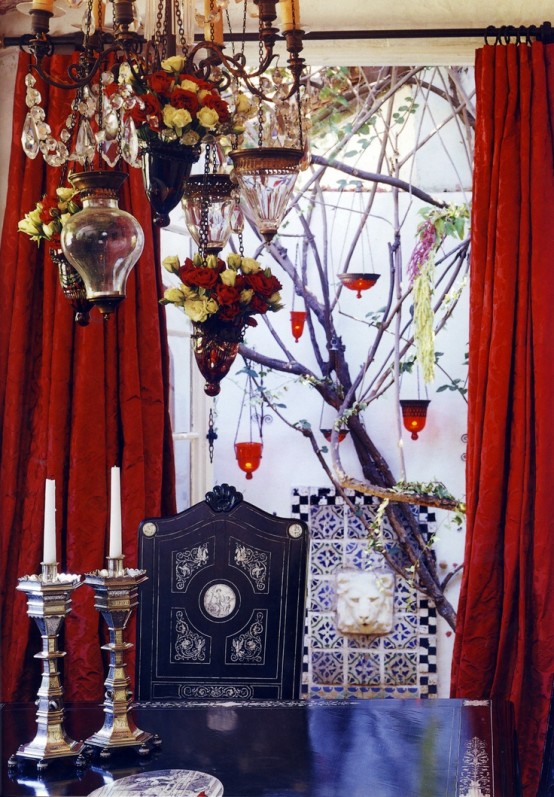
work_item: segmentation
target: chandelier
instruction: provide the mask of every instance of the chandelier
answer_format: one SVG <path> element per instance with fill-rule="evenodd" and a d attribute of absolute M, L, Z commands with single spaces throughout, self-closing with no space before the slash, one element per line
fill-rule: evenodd
<path fill-rule="evenodd" d="M 224 21 L 230 29 L 229 0 L 204 0 L 203 14 L 195 13 L 193 0 L 158 0 L 156 8 L 147 9 L 156 20 L 149 35 L 139 33 L 134 0 L 113 0 L 113 30 L 105 26 L 102 0 L 86 0 L 81 41 L 76 56 L 63 79 L 48 73 L 48 57 L 55 52 L 56 42 L 49 34 L 49 21 L 54 11 L 53 0 L 32 0 L 30 11 L 32 33 L 25 43 L 32 55 L 31 66 L 25 80 L 28 112 L 22 133 L 22 148 L 31 159 L 41 153 L 48 165 L 57 167 L 70 163 L 74 171 L 111 170 L 122 161 L 143 170 L 145 189 L 157 224 L 164 227 L 169 221 L 169 213 L 179 202 L 192 169 L 205 143 L 225 140 L 246 212 L 268 242 L 274 235 L 283 217 L 299 169 L 305 160 L 301 76 L 304 68 L 303 37 L 299 15 L 299 0 L 252 0 L 258 20 L 258 62 L 249 66 L 245 55 L 247 0 L 243 0 L 242 31 L 237 36 L 230 30 L 231 50 L 225 45 Z M 50 85 L 71 91 L 66 122 L 60 131 L 50 129 L 35 74 Z M 202 41 L 184 28 L 191 17 L 204 28 Z M 278 67 L 277 42 L 286 43 L 287 69 Z M 213 197 L 215 179 L 201 181 L 192 195 L 206 190 Z M 278 8 L 281 20 L 280 29 L 275 26 Z"/>

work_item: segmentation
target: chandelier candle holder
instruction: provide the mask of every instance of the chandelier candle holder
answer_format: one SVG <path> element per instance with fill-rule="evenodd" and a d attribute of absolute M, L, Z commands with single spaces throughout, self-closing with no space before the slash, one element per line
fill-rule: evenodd
<path fill-rule="evenodd" d="M 418 440 L 418 433 L 424 429 L 426 424 L 427 410 L 431 400 L 419 399 L 407 400 L 400 400 L 404 427 L 411 432 L 411 440 Z"/>
<path fill-rule="evenodd" d="M 33 740 L 20 746 L 16 753 L 9 758 L 8 765 L 10 769 L 17 766 L 20 759 L 36 761 L 39 772 L 46 769 L 51 760 L 63 758 L 76 758 L 78 766 L 85 763 L 81 754 L 85 745 L 81 742 L 71 739 L 63 727 L 64 709 L 62 680 L 58 667 L 58 660 L 65 656 L 65 652 L 59 650 L 59 636 L 65 617 L 71 610 L 71 594 L 82 584 L 80 575 L 58 573 L 58 564 L 54 561 L 41 563 L 41 574 L 24 576 L 18 579 L 17 589 L 26 594 L 28 607 L 27 612 L 35 621 L 42 637 L 42 651 L 34 655 L 42 662 L 42 676 L 37 695 L 37 732 Z"/>
<path fill-rule="evenodd" d="M 123 555 L 107 557 L 107 568 L 85 574 L 85 581 L 94 591 L 96 609 L 102 614 L 109 631 L 109 643 L 101 647 L 109 652 L 109 668 L 105 684 L 105 695 L 103 706 L 105 716 L 102 728 L 84 741 L 87 747 L 100 748 L 100 758 L 105 759 L 110 758 L 112 750 L 137 746 L 139 754 L 147 756 L 150 752 L 149 742 L 155 745 L 161 744 L 161 739 L 156 735 L 138 729 L 131 715 L 132 695 L 129 676 L 126 669 L 125 654 L 134 645 L 124 641 L 124 632 L 131 616 L 138 603 L 138 586 L 147 579 L 145 570 L 123 568 Z"/>
<path fill-rule="evenodd" d="M 129 273 L 141 255 L 144 243 L 144 234 L 138 221 L 129 213 L 120 209 L 118 205 L 119 190 L 128 176 L 123 172 L 92 171 L 71 174 L 68 179 L 79 194 L 84 208 L 72 216 L 64 225 L 61 232 L 61 244 L 64 255 L 82 277 L 86 291 L 86 299 L 97 307 L 106 318 L 126 296 L 126 284 Z"/>
<path fill-rule="evenodd" d="M 357 299 L 361 298 L 362 292 L 371 288 L 375 285 L 380 276 L 379 274 L 373 273 L 344 273 L 338 275 L 338 277 L 343 286 L 353 291 L 357 291 Z"/>

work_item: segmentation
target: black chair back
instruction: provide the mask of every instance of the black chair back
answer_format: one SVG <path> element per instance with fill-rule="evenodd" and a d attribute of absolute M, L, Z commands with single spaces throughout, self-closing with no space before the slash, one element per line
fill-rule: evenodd
<path fill-rule="evenodd" d="M 148 579 L 141 587 L 139 594 L 137 664 L 137 696 L 139 700 L 206 699 L 298 699 L 301 690 L 308 534 L 305 523 L 271 515 L 244 501 L 234 487 L 223 484 L 207 494 L 204 501 L 172 517 L 144 519 L 139 526 L 139 566 L 147 571 Z"/>

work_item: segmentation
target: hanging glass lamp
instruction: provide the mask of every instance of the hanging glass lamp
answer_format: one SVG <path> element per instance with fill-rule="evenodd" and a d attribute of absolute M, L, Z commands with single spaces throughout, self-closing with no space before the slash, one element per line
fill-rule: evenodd
<path fill-rule="evenodd" d="M 252 475 L 253 471 L 257 470 L 261 462 L 263 446 L 262 442 L 241 442 L 235 444 L 235 454 L 239 468 L 245 472 L 248 480 L 252 479 Z"/>
<path fill-rule="evenodd" d="M 206 254 L 218 254 L 224 247 L 228 241 L 231 234 L 231 215 L 235 202 L 232 195 L 236 188 L 227 174 L 209 174 L 191 176 L 184 187 L 183 197 L 181 202 L 188 231 L 196 244 L 200 247 L 202 242 L 200 234 L 203 210 L 207 213 L 206 224 L 207 239 L 205 243 Z"/>
<path fill-rule="evenodd" d="M 418 433 L 423 430 L 426 424 L 427 410 L 430 400 L 423 400 L 419 399 L 409 400 L 400 400 L 402 412 L 404 427 L 411 432 L 411 440 L 418 440 Z"/>
<path fill-rule="evenodd" d="M 273 239 L 284 217 L 289 199 L 294 187 L 304 153 L 300 149 L 286 148 L 261 147 L 261 148 L 239 150 L 229 153 L 234 165 L 234 170 L 241 192 L 241 197 L 248 209 L 254 223 L 260 233 L 268 243 Z"/>
<path fill-rule="evenodd" d="M 298 342 L 303 333 L 306 317 L 306 311 L 290 311 L 291 330 L 296 342 Z"/>
<path fill-rule="evenodd" d="M 86 287 L 86 299 L 96 305 L 104 315 L 109 315 L 125 296 L 127 278 L 132 268 L 141 255 L 144 243 L 143 231 L 138 221 L 129 213 L 118 208 L 119 189 L 127 178 L 126 173 L 115 171 L 95 171 L 70 174 L 69 180 L 74 188 L 79 192 L 84 208 L 71 217 L 62 228 L 61 244 L 64 255 L 80 274 Z"/>
<path fill-rule="evenodd" d="M 379 274 L 371 273 L 343 273 L 338 275 L 338 277 L 343 286 L 349 289 L 357 292 L 357 298 L 361 298 L 361 292 L 367 290 L 375 285 L 380 276 Z"/>

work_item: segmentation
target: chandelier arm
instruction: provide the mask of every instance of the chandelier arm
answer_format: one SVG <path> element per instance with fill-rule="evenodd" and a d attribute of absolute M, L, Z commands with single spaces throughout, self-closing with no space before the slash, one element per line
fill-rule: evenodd
<path fill-rule="evenodd" d="M 128 54 L 139 54 L 142 46 L 141 40 L 133 38 L 126 38 L 123 42 L 119 39 L 114 41 L 93 60 L 89 54 L 88 59 L 88 67 L 86 73 L 83 73 L 84 65 L 83 60 L 69 65 L 67 72 L 69 82 L 57 80 L 47 73 L 42 66 L 43 58 L 52 52 L 43 50 L 36 52 L 36 40 L 29 43 L 32 52 L 35 56 L 35 63 L 31 66 L 47 84 L 54 87 L 67 90 L 74 90 L 89 85 L 109 55 L 121 50 Z"/>
<path fill-rule="evenodd" d="M 200 41 L 189 51 L 185 66 L 188 71 L 196 75 L 200 71 L 207 80 L 212 67 L 221 65 L 228 71 L 233 78 L 243 80 L 250 90 L 263 99 L 271 100 L 251 83 L 251 79 L 256 78 L 265 73 L 270 66 L 277 58 L 277 54 L 273 53 L 273 46 L 265 48 L 265 56 L 255 71 L 247 73 L 245 68 L 246 60 L 243 53 L 237 53 L 232 56 L 227 56 L 224 52 L 222 46 L 212 41 Z M 195 59 L 200 50 L 209 50 L 209 55 L 195 64 Z M 299 77 L 295 82 L 298 86 Z M 292 87 L 291 94 L 296 90 Z"/>

